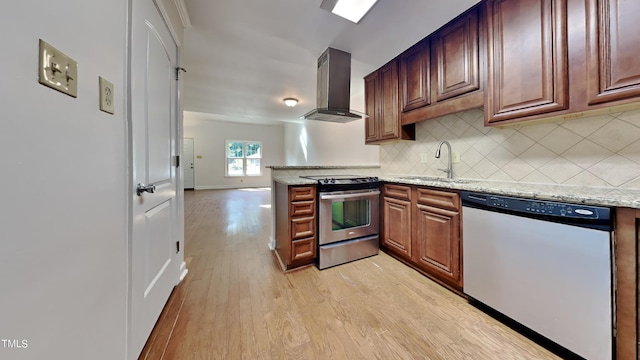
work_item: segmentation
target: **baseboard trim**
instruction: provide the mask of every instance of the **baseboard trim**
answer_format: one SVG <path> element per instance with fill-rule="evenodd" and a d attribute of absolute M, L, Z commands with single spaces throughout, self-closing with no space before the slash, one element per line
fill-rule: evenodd
<path fill-rule="evenodd" d="M 183 261 L 180 266 L 180 274 L 178 284 L 182 282 L 188 273 L 188 269 L 186 267 L 186 262 Z"/>
<path fill-rule="evenodd" d="M 268 188 L 272 187 L 268 184 L 266 185 L 252 185 L 246 186 L 230 185 L 226 185 L 204 186 L 197 186 L 196 185 L 195 190 L 215 190 L 232 189 L 253 188 Z"/>

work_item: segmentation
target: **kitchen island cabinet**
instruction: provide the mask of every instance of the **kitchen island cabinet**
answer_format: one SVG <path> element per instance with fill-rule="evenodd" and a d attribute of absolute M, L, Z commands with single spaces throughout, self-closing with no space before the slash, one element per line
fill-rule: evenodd
<path fill-rule="evenodd" d="M 275 250 L 283 270 L 288 270 L 313 263 L 316 256 L 316 185 L 310 185 L 288 186 L 282 183 L 276 182 L 275 192 L 276 240 Z"/>

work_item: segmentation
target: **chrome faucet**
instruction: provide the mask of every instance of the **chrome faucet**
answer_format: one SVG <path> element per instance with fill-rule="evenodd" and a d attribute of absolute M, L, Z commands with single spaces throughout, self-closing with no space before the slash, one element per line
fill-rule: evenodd
<path fill-rule="evenodd" d="M 441 154 L 441 148 L 443 144 L 446 144 L 448 149 L 448 162 L 447 169 L 437 169 L 446 172 L 448 180 L 453 178 L 452 163 L 452 157 L 451 146 L 449 142 L 445 140 L 444 140 L 439 143 L 437 150 L 435 154 L 435 158 L 440 158 Z"/>

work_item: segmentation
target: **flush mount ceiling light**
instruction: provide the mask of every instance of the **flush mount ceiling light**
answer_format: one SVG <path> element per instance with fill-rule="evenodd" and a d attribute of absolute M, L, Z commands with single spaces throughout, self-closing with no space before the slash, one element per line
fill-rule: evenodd
<path fill-rule="evenodd" d="M 294 98 L 284 98 L 283 101 L 288 107 L 294 107 L 298 103 L 298 99 Z"/>
<path fill-rule="evenodd" d="M 357 24 L 367 13 L 374 5 L 378 0 L 323 0 L 320 6 L 320 8 L 330 11 L 334 14 L 342 17 Z"/>

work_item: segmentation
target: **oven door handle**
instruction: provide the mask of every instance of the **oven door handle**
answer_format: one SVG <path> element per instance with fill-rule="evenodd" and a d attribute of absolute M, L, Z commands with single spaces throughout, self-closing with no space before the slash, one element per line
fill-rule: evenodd
<path fill-rule="evenodd" d="M 372 190 L 374 191 L 361 192 L 345 194 L 320 194 L 320 199 L 323 200 L 346 199 L 355 198 L 367 197 L 372 196 L 378 196 L 381 192 L 377 190 Z"/>

